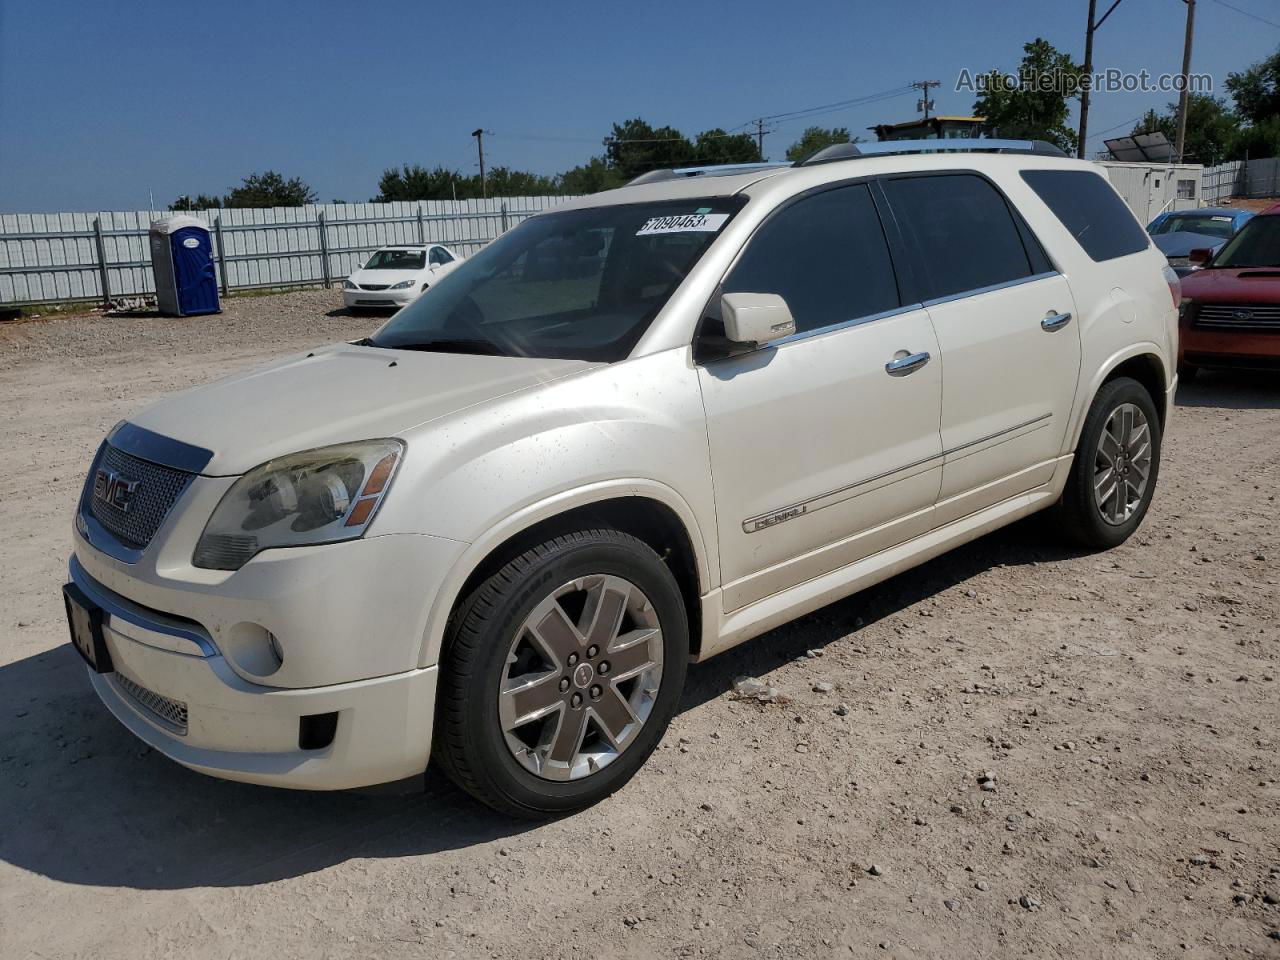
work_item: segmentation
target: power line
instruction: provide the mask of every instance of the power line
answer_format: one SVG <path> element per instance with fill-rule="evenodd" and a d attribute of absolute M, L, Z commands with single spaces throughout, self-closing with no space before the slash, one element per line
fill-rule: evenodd
<path fill-rule="evenodd" d="M 1280 28 L 1280 22 L 1273 21 L 1233 5 L 1225 0 L 1213 0 L 1218 4 L 1240 14 L 1276 28 Z"/>

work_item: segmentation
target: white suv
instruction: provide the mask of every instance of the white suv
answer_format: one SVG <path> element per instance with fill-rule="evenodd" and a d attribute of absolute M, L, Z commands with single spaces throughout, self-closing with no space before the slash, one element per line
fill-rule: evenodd
<path fill-rule="evenodd" d="M 422 774 L 432 757 L 465 789 L 503 812 L 534 817 L 583 807 L 625 784 L 655 747 L 678 705 L 687 666 L 1033 512 L 1053 507 L 1064 533 L 1098 549 L 1122 543 L 1141 522 L 1154 490 L 1175 381 L 1177 286 L 1146 234 L 1096 168 L 1027 142 L 837 146 L 798 166 L 667 171 L 529 219 L 473 257 L 366 340 L 326 347 L 168 398 L 114 428 L 93 462 L 77 514 L 66 606 L 98 696 L 127 728 L 177 762 L 219 777 L 307 789 L 350 788 Z"/>

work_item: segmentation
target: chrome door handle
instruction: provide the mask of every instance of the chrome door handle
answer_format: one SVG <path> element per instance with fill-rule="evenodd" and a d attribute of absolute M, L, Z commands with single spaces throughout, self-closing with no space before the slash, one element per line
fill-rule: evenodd
<path fill-rule="evenodd" d="M 920 352 L 895 359 L 885 364 L 885 371 L 892 376 L 899 377 L 907 375 L 925 366 L 932 357 L 928 352 Z"/>
<path fill-rule="evenodd" d="M 1045 317 L 1041 322 L 1041 328 L 1047 332 L 1055 332 L 1063 328 L 1071 322 L 1072 314 L 1068 312 L 1066 313 L 1055 313 Z"/>

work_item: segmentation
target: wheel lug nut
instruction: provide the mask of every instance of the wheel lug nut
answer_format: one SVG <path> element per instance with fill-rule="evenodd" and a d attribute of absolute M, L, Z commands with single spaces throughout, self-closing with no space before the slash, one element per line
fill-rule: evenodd
<path fill-rule="evenodd" d="M 559 682 L 559 688 L 560 692 L 564 692 L 568 690 L 570 685 L 570 681 L 568 677 L 563 677 Z"/>
<path fill-rule="evenodd" d="M 571 667 L 577 664 L 579 660 L 579 657 L 577 653 L 571 653 L 567 659 L 567 664 Z"/>
<path fill-rule="evenodd" d="M 598 685 L 593 685 L 589 692 L 592 699 L 597 700 L 602 696 L 602 688 Z"/>
<path fill-rule="evenodd" d="M 581 706 L 583 699 L 581 693 L 574 693 L 570 701 L 572 707 L 577 708 Z"/>
<path fill-rule="evenodd" d="M 593 645 L 588 648 L 587 655 L 590 659 L 596 657 L 599 651 L 598 646 Z"/>
<path fill-rule="evenodd" d="M 611 668 L 609 661 L 601 661 L 596 668 L 598 674 L 603 676 L 607 674 Z"/>

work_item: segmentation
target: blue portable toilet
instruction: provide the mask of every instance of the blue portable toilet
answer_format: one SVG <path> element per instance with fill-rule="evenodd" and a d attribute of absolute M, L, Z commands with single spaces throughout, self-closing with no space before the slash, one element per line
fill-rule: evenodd
<path fill-rule="evenodd" d="M 189 215 L 178 214 L 152 222 L 149 233 L 151 256 L 158 304 L 161 314 L 187 316 L 220 312 L 219 294 L 209 226 L 203 220 Z"/>

